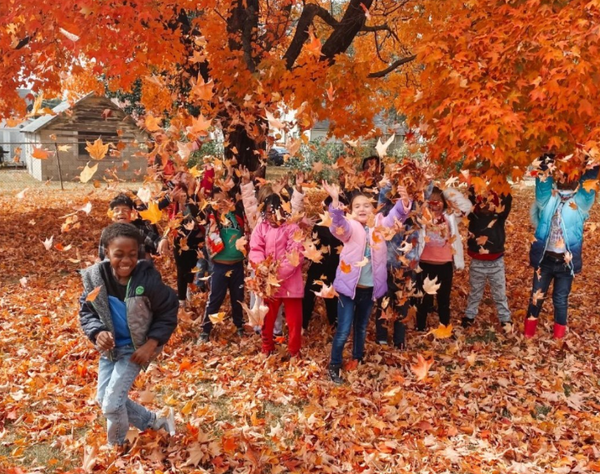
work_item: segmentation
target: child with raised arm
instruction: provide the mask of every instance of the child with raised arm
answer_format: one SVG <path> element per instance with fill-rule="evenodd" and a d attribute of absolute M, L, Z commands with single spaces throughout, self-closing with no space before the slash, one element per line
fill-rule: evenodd
<path fill-rule="evenodd" d="M 162 282 L 160 275 L 150 261 L 138 259 L 138 250 L 141 244 L 139 229 L 128 223 L 114 223 L 104 230 L 102 240 L 107 259 L 82 271 L 84 291 L 80 299 L 79 317 L 83 331 L 101 353 L 99 364 L 97 400 L 107 421 L 107 434 L 109 446 L 123 446 L 130 424 L 141 430 L 162 428 L 173 435 L 175 430 L 172 411 L 168 418 L 161 418 L 128 398 L 129 391 L 140 370 L 146 367 L 168 341 L 177 325 L 178 303 L 176 293 Z"/>
<path fill-rule="evenodd" d="M 340 374 L 342 366 L 343 350 L 352 328 L 354 332 L 352 358 L 361 362 L 363 357 L 367 326 L 374 301 L 387 293 L 387 249 L 386 242 L 377 227 L 392 227 L 396 221 L 404 222 L 410 210 L 411 204 L 405 189 L 400 186 L 398 190 L 400 197 L 386 217 L 380 214 L 373 215 L 375 209 L 371 198 L 359 191 L 350 198 L 351 219 L 346 217 L 339 201 L 340 188 L 323 181 L 323 188 L 332 198 L 329 210 L 332 216 L 331 233 L 343 243 L 339 264 L 333 286 L 339 295 L 338 304 L 338 322 L 332 345 L 329 375 L 332 381 L 337 384 L 344 383 Z"/>
<path fill-rule="evenodd" d="M 424 283 L 428 280 L 434 282 L 439 285 L 436 295 L 440 323 L 446 326 L 450 323 L 450 298 L 454 269 L 464 270 L 464 253 L 462 241 L 458 229 L 458 223 L 454 212 L 448 203 L 453 204 L 461 214 L 468 214 L 472 208 L 471 202 L 456 189 L 450 188 L 443 191 L 437 187 L 433 187 L 427 203 L 426 211 L 427 219 L 423 218 L 422 227 L 419 233 L 419 265 L 422 271 L 417 275 L 417 282 L 419 290 L 423 292 L 423 296 L 417 307 L 417 331 L 425 331 L 427 326 L 427 316 L 429 308 L 433 305 L 433 294 L 428 293 Z"/>
<path fill-rule="evenodd" d="M 291 203 L 282 196 L 275 193 L 267 196 L 261 205 L 262 209 L 261 216 L 252 233 L 250 242 L 249 261 L 255 265 L 260 264 L 270 257 L 272 261 L 279 262 L 276 278 L 279 282 L 279 287 L 274 296 L 269 296 L 264 300 L 269 309 L 264 320 L 262 331 L 262 352 L 270 355 L 274 350 L 273 330 L 280 306 L 284 304 L 286 321 L 288 326 L 288 349 L 291 356 L 295 357 L 300 355 L 302 322 L 302 300 L 304 289 L 302 273 L 303 247 L 302 242 L 298 242 L 293 238 L 299 229 L 298 224 L 286 222 L 291 208 Z"/>

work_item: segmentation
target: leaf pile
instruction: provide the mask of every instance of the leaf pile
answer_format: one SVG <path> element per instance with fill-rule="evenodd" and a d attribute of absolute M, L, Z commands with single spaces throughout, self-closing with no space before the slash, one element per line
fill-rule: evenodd
<path fill-rule="evenodd" d="M 409 330 L 409 352 L 401 353 L 388 346 L 377 346 L 369 332 L 366 362 L 343 373 L 350 383 L 338 388 L 328 381 L 326 370 L 332 335 L 321 312 L 304 336 L 301 361 L 287 361 L 283 344 L 279 353 L 266 359 L 260 354 L 260 339 L 254 335 L 240 340 L 227 320 L 215 327 L 213 341 L 203 346 L 194 345 L 201 328 L 187 313 L 180 312 L 180 325 L 161 360 L 137 378 L 131 396 L 153 409 L 175 408 L 178 434 L 171 439 L 163 432 L 130 433 L 132 448 L 124 458 L 105 448 L 105 425 L 94 399 L 98 355 L 78 327 L 77 300 L 82 288 L 76 271 L 94 260 L 101 228 L 107 224 L 106 206 L 114 192 L 31 190 L 20 200 L 9 194 L 0 194 L 0 283 L 3 289 L 0 299 L 0 471 L 13 474 L 25 472 L 189 473 L 388 472 L 545 473 L 591 472 L 600 470 L 599 369 L 600 328 L 597 315 L 597 288 L 600 283 L 599 260 L 594 251 L 600 243 L 595 227 L 600 220 L 598 207 L 593 208 L 584 239 L 584 272 L 576 277 L 570 301 L 570 331 L 564 343 L 552 341 L 548 300 L 535 339 L 526 342 L 520 334 L 532 276 L 527 260 L 532 227 L 527 224 L 533 190 L 530 186 L 515 190 L 514 210 L 507 225 L 507 276 L 509 300 L 515 322 L 515 333 L 504 335 L 498 325 L 492 300 L 485 296 L 476 324 L 466 332 L 456 324 L 466 303 L 469 275 L 457 272 L 452 297 L 454 326 L 451 337 L 417 336 Z M 174 286 L 174 266 L 167 259 L 156 262 L 167 282 Z M 73 209 L 91 203 L 89 213 Z M 437 318 L 432 314 L 429 321 L 435 328 Z"/>

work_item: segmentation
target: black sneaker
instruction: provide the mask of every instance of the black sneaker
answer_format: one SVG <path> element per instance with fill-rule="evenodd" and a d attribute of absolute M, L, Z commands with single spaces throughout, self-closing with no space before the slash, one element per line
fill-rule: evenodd
<path fill-rule="evenodd" d="M 209 341 L 209 333 L 202 332 L 204 333 L 201 333 L 197 341 L 197 344 L 200 345 L 205 343 Z"/>
<path fill-rule="evenodd" d="M 329 366 L 328 372 L 330 377 L 331 381 L 337 385 L 340 385 L 344 383 L 343 379 L 340 375 L 341 367 L 337 366 Z"/>
<path fill-rule="evenodd" d="M 462 318 L 461 323 L 462 327 L 466 329 L 470 327 L 474 324 L 474 319 L 469 318 L 465 316 L 465 317 Z"/>

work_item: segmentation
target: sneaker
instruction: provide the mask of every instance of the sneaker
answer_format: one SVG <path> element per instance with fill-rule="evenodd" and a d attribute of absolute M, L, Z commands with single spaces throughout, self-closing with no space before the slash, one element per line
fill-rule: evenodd
<path fill-rule="evenodd" d="M 375 342 L 379 345 L 383 346 L 387 346 L 388 344 L 387 340 L 380 339 L 382 340 L 378 340 Z"/>
<path fill-rule="evenodd" d="M 328 371 L 331 380 L 334 384 L 339 385 L 343 384 L 344 382 L 343 378 L 340 375 L 341 368 L 338 366 L 331 366 L 330 364 Z"/>
<path fill-rule="evenodd" d="M 153 425 L 153 429 L 156 430 L 164 429 L 170 436 L 174 436 L 176 434 L 175 427 L 174 413 L 173 408 L 169 408 L 169 412 L 167 417 L 157 417 Z"/>
<path fill-rule="evenodd" d="M 469 318 L 465 316 L 465 317 L 462 318 L 461 323 L 462 327 L 466 329 L 470 327 L 474 324 L 474 319 Z"/>
<path fill-rule="evenodd" d="M 197 344 L 201 344 L 205 343 L 209 341 L 209 333 L 207 333 L 203 332 L 203 334 L 202 332 L 198 338 L 197 343 Z"/>

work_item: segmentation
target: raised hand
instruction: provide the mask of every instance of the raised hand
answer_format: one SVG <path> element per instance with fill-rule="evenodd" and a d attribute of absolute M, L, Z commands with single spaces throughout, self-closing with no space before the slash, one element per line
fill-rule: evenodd
<path fill-rule="evenodd" d="M 406 189 L 404 186 L 399 186 L 397 189 L 399 195 L 405 208 L 407 208 L 410 204 L 410 198 Z"/>
<path fill-rule="evenodd" d="M 248 184 L 251 180 L 251 174 L 247 167 L 246 167 L 242 165 L 239 167 L 240 173 L 240 177 L 243 185 L 244 184 Z"/>
<path fill-rule="evenodd" d="M 338 207 L 339 205 L 339 197 L 340 189 L 338 185 L 334 184 L 330 184 L 326 181 L 322 181 L 322 185 L 323 189 L 327 192 L 332 199 L 332 206 L 334 207 Z"/>

